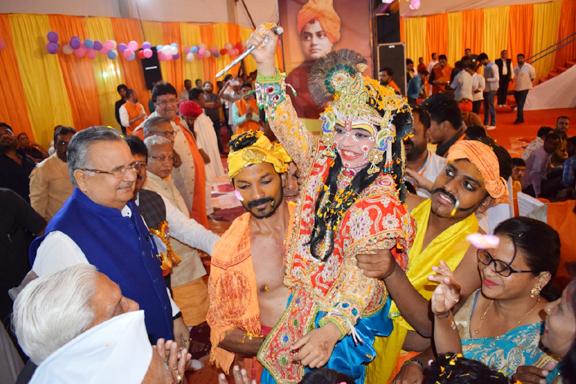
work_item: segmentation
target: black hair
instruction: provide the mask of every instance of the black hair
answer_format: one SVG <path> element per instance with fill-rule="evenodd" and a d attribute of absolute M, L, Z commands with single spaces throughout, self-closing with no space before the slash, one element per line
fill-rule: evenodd
<path fill-rule="evenodd" d="M 202 90 L 197 88 L 194 88 L 189 91 L 189 96 L 190 100 L 199 100 L 200 95 L 204 92 Z"/>
<path fill-rule="evenodd" d="M 389 76 L 393 76 L 394 74 L 393 70 L 389 67 L 385 67 L 381 69 L 382 72 L 386 72 L 388 75 Z"/>
<path fill-rule="evenodd" d="M 460 355 L 452 353 L 440 355 L 424 372 L 424 384 L 509 384 L 508 379 L 501 373 L 491 369 L 480 361 L 465 358 Z"/>
<path fill-rule="evenodd" d="M 460 60 L 455 62 L 454 67 L 457 69 L 462 69 L 464 68 L 464 64 L 462 60 Z"/>
<path fill-rule="evenodd" d="M 441 60 L 447 60 L 447 56 L 444 54 L 442 54 L 438 56 L 438 59 Z"/>
<path fill-rule="evenodd" d="M 414 64 L 413 60 L 409 58 L 407 58 L 406 61 L 406 65 L 410 64 Z"/>
<path fill-rule="evenodd" d="M 354 380 L 350 377 L 346 375 L 331 369 L 327 368 L 321 368 L 319 369 L 310 370 L 302 379 L 299 384 L 339 384 L 343 383 L 350 384 L 354 384 Z"/>
<path fill-rule="evenodd" d="M 13 128 L 9 124 L 4 122 L 0 122 L 0 127 L 1 127 L 5 128 L 9 130 L 13 133 L 14 132 Z"/>
<path fill-rule="evenodd" d="M 251 131 L 248 131 L 236 136 L 235 136 L 230 140 L 229 145 L 230 151 L 235 152 L 252 145 L 259 139 L 255 132 Z"/>
<path fill-rule="evenodd" d="M 499 163 L 499 169 L 500 177 L 507 181 L 511 177 L 512 173 L 513 165 L 512 158 L 508 151 L 503 147 L 499 145 L 495 144 L 491 146 L 491 147 L 497 158 Z"/>
<path fill-rule="evenodd" d="M 519 158 L 512 158 L 512 163 L 514 167 L 524 166 L 525 168 L 526 164 L 524 160 L 525 159 Z"/>
<path fill-rule="evenodd" d="M 423 107 L 417 105 L 412 108 L 412 114 L 416 113 L 418 116 L 420 121 L 423 125 L 425 129 L 425 130 L 429 129 L 431 124 L 431 120 L 429 112 L 424 108 L 421 108 Z"/>
<path fill-rule="evenodd" d="M 500 235 L 504 235 L 511 239 L 514 247 L 514 257 L 516 257 L 517 250 L 521 249 L 525 256 L 526 263 L 535 276 L 542 272 L 549 272 L 552 277 L 555 275 L 560 261 L 560 238 L 558 232 L 549 225 L 541 221 L 526 217 L 514 217 L 501 222 L 495 229 L 493 234 Z M 551 298 L 552 292 L 550 292 L 551 286 L 549 283 L 542 291 L 543 296 L 547 298 Z"/>
<path fill-rule="evenodd" d="M 130 135 L 125 137 L 126 142 L 130 148 L 132 155 L 141 155 L 148 159 L 148 151 L 146 146 L 142 140 L 138 137 L 136 136 Z"/>
<path fill-rule="evenodd" d="M 226 75 L 223 80 L 224 80 L 224 82 L 231 80 L 233 77 L 233 75 L 229 73 L 229 74 Z"/>
<path fill-rule="evenodd" d="M 422 103 L 422 107 L 427 109 L 433 122 L 441 123 L 447 121 L 453 126 L 454 130 L 458 130 L 461 128 L 463 121 L 462 113 L 457 102 L 454 100 L 453 96 L 446 94 L 437 94 L 430 97 Z"/>
<path fill-rule="evenodd" d="M 543 126 L 539 128 L 537 132 L 537 137 L 544 138 L 550 133 L 553 132 L 554 129 L 551 127 L 547 126 Z"/>
<path fill-rule="evenodd" d="M 126 92 L 126 96 L 127 98 L 131 97 L 134 93 L 135 91 L 132 89 L 128 89 Z"/>
<path fill-rule="evenodd" d="M 551 132 L 546 135 L 544 139 L 545 141 L 550 140 L 561 140 L 561 138 L 557 133 L 553 132 Z"/>
<path fill-rule="evenodd" d="M 477 61 L 487 60 L 489 59 L 488 56 L 485 52 L 483 52 L 479 54 L 477 58 L 479 60 Z"/>
<path fill-rule="evenodd" d="M 127 90 L 128 90 L 128 89 L 127 85 L 122 83 L 123 84 L 119 84 L 116 89 L 119 94 L 122 89 Z"/>
<path fill-rule="evenodd" d="M 518 53 L 517 56 L 517 58 L 521 57 L 525 58 L 525 55 L 522 53 Z"/>
<path fill-rule="evenodd" d="M 54 145 L 56 148 L 57 142 L 57 137 L 61 135 L 75 134 L 76 130 L 72 127 L 62 126 L 63 125 L 59 125 L 55 127 L 53 137 Z"/>
<path fill-rule="evenodd" d="M 248 87 L 252 89 L 253 87 L 252 88 L 252 83 L 248 82 L 245 82 L 243 83 L 241 88 L 243 88 Z"/>
<path fill-rule="evenodd" d="M 177 96 L 177 92 L 173 85 L 167 82 L 160 82 L 155 85 L 154 86 L 152 92 L 152 102 L 153 100 L 154 104 L 159 96 L 168 95 L 173 95 Z"/>
<path fill-rule="evenodd" d="M 473 125 L 469 127 L 468 127 L 466 131 L 466 137 L 469 139 L 474 139 L 487 137 L 487 135 L 486 131 L 484 127 L 479 125 Z"/>

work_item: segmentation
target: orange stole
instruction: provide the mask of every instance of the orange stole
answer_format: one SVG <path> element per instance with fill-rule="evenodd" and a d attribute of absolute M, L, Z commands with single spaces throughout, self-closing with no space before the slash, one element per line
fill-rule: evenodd
<path fill-rule="evenodd" d="M 253 98 L 247 99 L 249 100 L 241 99 L 235 102 L 238 110 L 239 115 L 245 115 L 250 107 L 253 115 L 260 113 L 255 99 Z M 259 131 L 260 127 L 259 123 L 248 118 L 246 121 L 238 126 L 236 134 L 244 133 L 251 130 L 254 131 Z"/>
<path fill-rule="evenodd" d="M 211 329 L 211 339 L 212 347 L 210 355 L 211 362 L 228 374 L 234 359 L 234 354 L 218 347 L 228 331 L 238 328 L 255 335 L 261 335 L 260 315 L 255 273 L 252 264 L 250 234 L 250 213 L 245 213 L 236 219 L 215 245 L 212 253 L 211 264 L 211 270 L 208 283 L 209 303 L 207 322 Z"/>
<path fill-rule="evenodd" d="M 187 139 L 194 162 L 195 175 L 194 179 L 194 193 L 192 205 L 191 217 L 204 226 L 208 228 L 208 221 L 206 209 L 206 174 L 204 161 L 198 149 L 195 138 L 191 132 L 182 124 L 180 118 L 176 117 L 174 121 L 180 128 Z"/>
<path fill-rule="evenodd" d="M 124 105 L 127 111 L 129 117 L 129 121 L 137 117 L 141 113 L 143 109 L 138 107 L 142 105 L 138 103 L 133 103 L 129 101 L 127 101 Z M 136 127 L 137 127 L 145 120 L 145 116 L 135 121 L 128 127 L 126 127 L 126 134 L 131 135 Z"/>

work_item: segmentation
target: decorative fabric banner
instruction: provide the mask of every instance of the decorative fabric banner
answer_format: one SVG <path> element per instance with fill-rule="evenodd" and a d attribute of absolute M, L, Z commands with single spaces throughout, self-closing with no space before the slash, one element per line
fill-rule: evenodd
<path fill-rule="evenodd" d="M 100 125 L 102 120 L 99 108 L 95 107 L 99 105 L 99 100 L 98 89 L 95 81 L 93 68 L 91 60 L 79 60 L 73 55 L 58 55 L 58 59 L 69 99 L 75 101 L 70 104 L 74 125 L 79 130 L 95 125 Z M 51 30 L 57 32 L 61 41 L 68 41 L 74 36 L 79 36 L 83 41 L 86 37 L 84 27 L 86 18 L 80 17 L 57 15 L 49 15 Z"/>
<path fill-rule="evenodd" d="M 24 15 L 15 14 L 9 16 L 13 43 L 16 54 L 26 100 L 35 141 L 39 144 L 47 148 L 52 140 L 54 128 L 58 124 L 74 126 L 69 99 L 58 58 L 54 55 L 46 55 L 44 35 L 51 29 L 48 16 Z"/>
<path fill-rule="evenodd" d="M 0 36 L 5 46 L 0 52 L 0 88 L 5 91 L 0 92 L 0 120 L 9 124 L 12 126 L 16 134 L 23 132 L 27 134 L 30 139 L 34 139 L 35 135 L 31 128 L 28 108 L 26 102 L 26 95 L 23 88 L 12 38 L 12 34 L 8 15 L 0 15 Z"/>
<path fill-rule="evenodd" d="M 119 125 L 115 118 L 115 113 L 114 106 L 119 97 L 115 88 L 124 81 L 121 74 L 120 66 L 117 60 L 111 60 L 99 54 L 93 61 L 94 76 L 99 95 L 100 109 L 103 124 L 120 129 Z M 110 18 L 96 17 L 93 18 L 86 18 L 86 32 L 91 38 L 105 41 L 114 35 Z"/>
<path fill-rule="evenodd" d="M 496 8 L 484 9 L 483 46 L 483 52 L 487 53 L 490 60 L 494 60 L 500 57 L 500 52 L 504 49 L 509 49 L 509 7 L 500 7 Z"/>

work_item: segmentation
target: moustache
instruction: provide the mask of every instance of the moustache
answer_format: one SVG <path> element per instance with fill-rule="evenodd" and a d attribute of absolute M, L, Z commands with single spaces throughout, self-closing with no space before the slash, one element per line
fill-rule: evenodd
<path fill-rule="evenodd" d="M 253 208 L 257 206 L 265 204 L 265 203 L 274 202 L 273 198 L 269 197 L 265 197 L 267 198 L 263 198 L 251 201 L 246 204 L 247 207 L 249 208 Z"/>
<path fill-rule="evenodd" d="M 439 188 L 434 189 L 431 194 L 441 193 L 448 197 L 451 200 L 452 204 L 452 205 L 456 205 L 458 202 L 458 200 L 454 195 L 447 191 L 443 188 L 439 187 Z"/>

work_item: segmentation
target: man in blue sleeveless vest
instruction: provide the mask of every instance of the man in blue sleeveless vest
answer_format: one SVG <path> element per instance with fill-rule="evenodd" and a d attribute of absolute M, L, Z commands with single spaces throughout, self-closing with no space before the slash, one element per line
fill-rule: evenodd
<path fill-rule="evenodd" d="M 154 344 L 158 338 L 174 339 L 175 333 L 177 342 L 188 339 L 187 330 L 179 316 L 179 311 L 172 301 L 162 276 L 157 248 L 132 199 L 135 185 L 137 166 L 127 144 L 115 130 L 105 127 L 92 127 L 77 133 L 72 139 L 68 148 L 68 167 L 74 188 L 72 195 L 49 223 L 43 236 L 35 239 L 30 248 L 30 257 L 33 271 L 40 276 L 47 275 L 79 263 L 93 264 L 119 286 L 124 294 L 138 303 L 145 313 L 145 321 L 149 337 Z"/>

